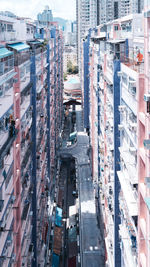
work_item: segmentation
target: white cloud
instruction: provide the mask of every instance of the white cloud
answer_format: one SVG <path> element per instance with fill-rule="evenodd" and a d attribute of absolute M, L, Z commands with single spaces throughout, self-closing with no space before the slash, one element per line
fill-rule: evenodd
<path fill-rule="evenodd" d="M 0 11 L 6 11 L 4 10 L 10 11 L 14 13 L 19 16 L 30 17 L 35 19 L 37 15 L 37 13 L 42 12 L 45 6 L 45 5 L 49 5 L 50 9 L 52 9 L 52 11 L 54 16 L 58 16 L 66 19 L 70 19 L 74 20 L 76 15 L 75 10 L 75 8 L 76 0 L 29 0 L 0 0 Z"/>

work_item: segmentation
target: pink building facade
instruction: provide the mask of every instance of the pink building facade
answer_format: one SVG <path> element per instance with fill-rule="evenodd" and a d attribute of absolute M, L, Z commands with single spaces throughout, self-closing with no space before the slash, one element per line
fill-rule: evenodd
<path fill-rule="evenodd" d="M 46 263 L 51 261 L 51 254 L 50 235 L 52 224 L 52 215 L 54 211 L 54 205 L 55 183 L 57 163 L 56 149 L 59 145 L 59 136 L 61 127 L 63 84 L 63 67 L 62 63 L 63 53 L 63 46 L 62 33 L 58 30 L 57 25 L 51 25 L 46 29 L 41 28 L 37 30 L 35 25 L 24 21 L 20 23 L 14 19 L 0 18 L 1 22 L 6 25 L 6 33 L 0 36 L 0 133 L 0 235 L 0 266 L 36 266 L 40 263 L 43 267 Z M 16 35 L 10 38 L 10 31 L 7 32 L 8 25 L 12 25 L 12 35 L 15 28 L 20 30 L 20 38 L 22 35 L 22 41 L 16 41 L 18 40 Z M 1 37 L 5 34 L 5 38 Z"/>
<path fill-rule="evenodd" d="M 89 62 L 87 69 L 83 63 L 85 76 L 83 74 L 84 96 L 84 119 L 86 131 L 89 131 L 92 150 L 92 163 L 93 179 L 95 182 L 95 192 L 99 199 L 99 205 L 103 214 L 105 233 L 106 261 L 107 266 L 132 266 L 150 267 L 149 252 L 149 218 L 150 200 L 149 189 L 150 185 L 149 170 L 149 151 L 150 147 L 149 136 L 149 112 L 150 114 L 149 74 L 149 3 L 148 3 L 143 14 L 136 14 L 127 16 L 98 27 L 89 33 L 90 41 L 87 37 L 83 46 L 83 62 Z M 87 124 L 89 118 L 89 127 Z"/>

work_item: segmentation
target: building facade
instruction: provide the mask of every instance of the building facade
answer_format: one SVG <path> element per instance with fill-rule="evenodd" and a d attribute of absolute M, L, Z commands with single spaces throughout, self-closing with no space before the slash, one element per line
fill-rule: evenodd
<path fill-rule="evenodd" d="M 36 29 L 35 25 L 24 21 L 26 27 L 22 28 L 22 23 L 16 22 L 14 18 L 4 18 L 0 21 L 5 24 L 7 29 L 10 24 L 14 25 L 17 24 L 20 29 L 19 35 L 24 37 L 28 34 L 29 38 L 21 41 L 13 40 L 7 36 L 7 39 L 0 37 L 0 138 L 0 210 L 0 266 L 38 266 L 39 263 L 42 266 L 51 260 L 50 232 L 51 230 L 55 188 L 55 183 L 57 162 L 56 151 L 59 145 L 59 135 L 61 126 L 63 84 L 63 46 L 62 33 L 58 30 L 57 25 L 52 23 L 49 28 L 43 29 Z M 39 40 L 34 38 L 35 31 L 38 36 Z M 29 32 L 29 27 L 35 30 Z"/>
<path fill-rule="evenodd" d="M 105 23 L 118 18 L 131 14 L 136 13 L 141 13 L 144 7 L 144 0 L 122 0 L 120 1 L 116 0 L 110 1 L 102 0 L 98 0 L 99 4 L 98 5 L 98 12 L 99 16 L 98 25 L 101 24 Z"/>
<path fill-rule="evenodd" d="M 82 39 L 86 36 L 86 32 L 90 29 L 88 28 L 94 28 L 97 24 L 97 1 L 95 0 L 87 0 L 89 1 L 83 0 L 77 0 L 76 3 L 76 12 L 77 30 L 77 51 L 78 61 L 79 71 L 81 74 L 81 47 Z"/>
<path fill-rule="evenodd" d="M 45 6 L 45 8 L 43 12 L 38 14 L 37 17 L 37 19 L 40 25 L 47 26 L 49 23 L 50 22 L 54 21 L 53 20 L 52 10 L 49 9 L 49 6 Z"/>
<path fill-rule="evenodd" d="M 106 261 L 106 265 L 118 267 L 123 266 L 150 266 L 149 255 L 149 216 L 150 212 L 149 199 L 149 164 L 149 100 L 149 55 L 149 40 L 148 36 L 149 28 L 149 3 L 147 3 L 144 14 L 132 14 L 99 26 L 96 31 L 90 31 L 83 43 L 83 76 L 84 96 L 83 100 L 84 112 L 84 126 L 90 136 L 91 149 L 92 153 L 92 165 L 93 179 L 95 182 L 96 195 L 99 199 L 100 212 L 102 211 L 105 229 Z"/>

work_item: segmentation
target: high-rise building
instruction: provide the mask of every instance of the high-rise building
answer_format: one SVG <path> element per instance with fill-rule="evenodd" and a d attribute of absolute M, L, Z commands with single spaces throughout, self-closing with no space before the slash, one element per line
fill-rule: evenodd
<path fill-rule="evenodd" d="M 67 21 L 66 24 L 66 28 L 64 32 L 65 42 L 65 44 L 70 46 L 71 45 L 76 46 L 76 35 L 77 37 L 76 28 L 76 21 L 72 22 L 73 21 Z"/>
<path fill-rule="evenodd" d="M 141 13 L 143 9 L 144 5 L 144 0 L 112 0 L 114 1 L 108 0 L 98 0 L 99 4 L 96 6 L 100 9 L 98 11 L 99 17 L 98 15 L 99 19 L 98 24 L 102 24 L 115 19 L 128 15 L 134 13 Z"/>
<path fill-rule="evenodd" d="M 37 17 L 37 19 L 39 23 L 40 24 L 44 26 L 44 25 L 48 25 L 50 21 L 51 23 L 53 20 L 52 10 L 49 9 L 49 6 L 45 6 L 45 8 L 43 12 L 38 14 Z"/>
<path fill-rule="evenodd" d="M 149 172 L 150 162 L 149 158 L 150 144 L 150 138 L 149 134 L 150 130 L 149 122 L 150 106 L 149 81 L 150 77 L 149 66 L 149 33 L 150 17 L 149 13 L 150 7 L 149 2 L 144 13 L 138 14 L 131 14 L 97 27 L 97 31 L 93 30 L 93 35 L 90 31 L 83 45 L 84 55 L 83 59 L 84 95 L 84 126 L 89 134 L 92 153 L 92 167 L 93 177 L 99 198 L 104 220 L 104 226 L 106 254 L 106 266 L 125 267 L 129 266 L 133 267 L 150 266 L 149 242 L 150 198 L 150 181 Z"/>
<path fill-rule="evenodd" d="M 77 30 L 77 53 L 78 59 L 79 71 L 81 74 L 81 42 L 89 28 L 94 28 L 97 24 L 97 0 L 76 0 L 76 12 Z"/>
<path fill-rule="evenodd" d="M 59 135 L 61 126 L 63 79 L 63 56 L 62 58 L 63 49 L 62 32 L 58 30 L 56 23 L 50 23 L 49 28 L 39 29 L 30 22 L 4 16 L 0 16 L 0 23 L 4 29 L 0 33 L 0 142 L 0 249 L 0 266 L 14 266 L 18 267 L 25 266 L 43 266 L 51 260 L 50 256 L 50 234 L 52 222 L 51 218 L 53 210 L 57 160 L 56 159 L 56 152 L 59 142 Z M 38 38 L 34 38 L 35 31 Z M 17 36 L 24 38 L 18 40 Z M 15 30 L 17 26 L 17 35 Z M 46 38 L 47 42 L 43 42 Z"/>

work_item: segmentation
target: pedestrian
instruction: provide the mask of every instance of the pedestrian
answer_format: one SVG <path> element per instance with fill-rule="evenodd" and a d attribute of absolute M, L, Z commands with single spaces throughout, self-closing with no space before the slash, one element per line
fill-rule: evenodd
<path fill-rule="evenodd" d="M 143 59 L 143 54 L 139 51 L 141 50 L 138 50 L 137 59 L 137 65 L 140 65 L 141 64 Z"/>

